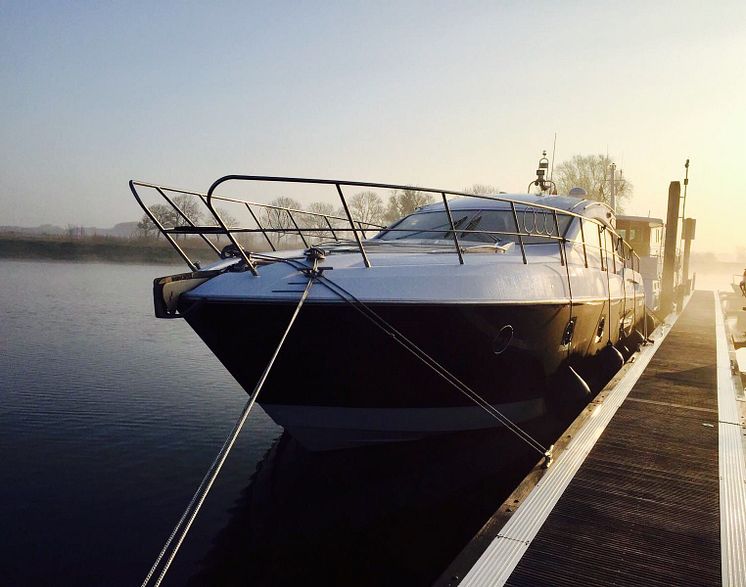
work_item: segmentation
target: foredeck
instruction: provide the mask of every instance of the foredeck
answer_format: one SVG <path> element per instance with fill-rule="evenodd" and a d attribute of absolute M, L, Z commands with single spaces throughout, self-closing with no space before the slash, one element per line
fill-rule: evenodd
<path fill-rule="evenodd" d="M 571 585 L 746 585 L 746 481 L 742 437 L 720 304 L 711 292 L 696 292 L 663 341 L 644 350 L 633 365 L 567 447 L 554 466 L 535 487 L 461 581 L 461 585 L 559 586 Z"/>

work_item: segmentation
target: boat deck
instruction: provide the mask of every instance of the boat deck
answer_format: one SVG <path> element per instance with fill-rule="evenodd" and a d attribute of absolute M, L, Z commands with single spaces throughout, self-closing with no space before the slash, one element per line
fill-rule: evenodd
<path fill-rule="evenodd" d="M 695 292 L 672 326 L 658 334 L 656 344 L 645 347 L 579 429 L 571 431 L 573 437 L 555 463 L 510 516 L 462 580 L 451 568 L 449 584 L 530 586 L 597 585 L 746 585 L 746 467 L 744 460 L 742 420 L 739 414 L 726 334 L 719 299 L 710 292 Z"/>

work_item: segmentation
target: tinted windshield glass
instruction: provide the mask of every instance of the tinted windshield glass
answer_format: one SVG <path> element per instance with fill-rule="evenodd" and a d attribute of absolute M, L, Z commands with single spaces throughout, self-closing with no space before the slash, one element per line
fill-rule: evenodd
<path fill-rule="evenodd" d="M 382 240 L 421 239 L 436 239 L 452 238 L 450 228 L 450 222 L 445 211 L 416 213 L 406 217 L 376 237 Z M 475 211 L 461 211 L 453 213 L 454 226 L 459 229 Z"/>
<path fill-rule="evenodd" d="M 524 244 L 548 243 L 552 240 L 546 237 L 558 236 L 554 216 L 551 212 L 533 208 L 517 209 L 518 223 L 518 231 L 512 210 L 476 210 L 452 211 L 453 219 L 459 240 L 470 242 L 487 243 L 516 241 L 518 237 L 515 233 L 522 232 Z M 376 237 L 382 240 L 421 239 L 452 239 L 452 233 L 446 211 L 416 213 L 406 217 Z M 571 219 L 570 216 L 558 213 L 557 218 L 560 234 L 564 234 Z"/>

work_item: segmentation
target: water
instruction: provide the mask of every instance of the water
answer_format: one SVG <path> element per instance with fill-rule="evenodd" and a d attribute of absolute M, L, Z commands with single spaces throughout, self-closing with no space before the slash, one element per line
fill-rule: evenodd
<path fill-rule="evenodd" d="M 3 584 L 139 585 L 231 428 L 247 396 L 183 321 L 152 318 L 152 278 L 180 271 L 181 267 L 0 261 L 0 565 Z M 498 432 L 446 437 L 429 441 L 325 453 L 307 453 L 256 407 L 170 571 L 166 584 L 292 584 L 309 581 L 330 584 L 430 584 L 493 512 L 537 458 L 526 447 Z M 548 439 L 563 427 L 561 422 L 543 426 L 540 434 Z"/>

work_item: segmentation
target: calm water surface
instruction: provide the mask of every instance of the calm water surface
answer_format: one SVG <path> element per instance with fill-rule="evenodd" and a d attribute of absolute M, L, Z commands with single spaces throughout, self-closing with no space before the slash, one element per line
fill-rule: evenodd
<path fill-rule="evenodd" d="M 152 314 L 152 278 L 183 270 L 179 267 L 0 261 L 0 565 L 3 584 L 139 585 L 239 414 L 247 396 L 193 332 L 180 320 L 156 320 Z M 256 407 L 167 577 L 166 584 L 296 584 L 302 582 L 334 584 L 430 584 L 491 514 L 536 459 L 523 447 L 498 433 L 476 434 L 375 448 L 308 454 Z M 556 433 L 550 427 L 541 430 L 544 437 Z"/>

